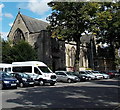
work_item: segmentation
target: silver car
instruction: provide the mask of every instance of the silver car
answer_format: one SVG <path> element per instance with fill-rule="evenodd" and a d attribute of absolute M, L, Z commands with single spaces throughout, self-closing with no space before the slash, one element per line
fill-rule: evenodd
<path fill-rule="evenodd" d="M 68 82 L 69 83 L 73 82 L 77 82 L 81 80 L 76 76 L 74 76 L 71 72 L 63 71 L 55 71 L 55 73 L 57 77 L 57 81 Z"/>

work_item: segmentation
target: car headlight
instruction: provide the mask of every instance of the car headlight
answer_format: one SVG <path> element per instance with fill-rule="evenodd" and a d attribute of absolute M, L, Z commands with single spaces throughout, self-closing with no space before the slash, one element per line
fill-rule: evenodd
<path fill-rule="evenodd" d="M 22 78 L 23 81 L 27 81 L 27 79 L 26 78 Z"/>
<path fill-rule="evenodd" d="M 10 82 L 8 81 L 4 81 L 4 83 L 8 84 Z"/>
<path fill-rule="evenodd" d="M 16 82 L 19 83 L 18 79 Z"/>

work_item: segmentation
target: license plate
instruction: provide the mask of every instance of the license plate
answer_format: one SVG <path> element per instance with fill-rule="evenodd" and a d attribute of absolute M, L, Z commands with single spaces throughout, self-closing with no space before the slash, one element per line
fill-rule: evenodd
<path fill-rule="evenodd" d="M 16 86 L 16 84 L 11 84 L 11 86 Z"/>
<path fill-rule="evenodd" d="M 30 82 L 29 84 L 34 84 L 34 82 Z"/>
<path fill-rule="evenodd" d="M 56 81 L 56 79 L 51 80 L 54 81 Z"/>

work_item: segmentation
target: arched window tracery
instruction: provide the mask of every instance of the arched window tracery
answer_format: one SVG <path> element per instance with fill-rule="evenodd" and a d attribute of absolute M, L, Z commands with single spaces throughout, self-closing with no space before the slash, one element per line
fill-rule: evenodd
<path fill-rule="evenodd" d="M 15 32 L 14 33 L 13 42 L 15 43 L 21 40 L 25 40 L 24 34 L 23 33 L 21 29 L 17 28 Z"/>

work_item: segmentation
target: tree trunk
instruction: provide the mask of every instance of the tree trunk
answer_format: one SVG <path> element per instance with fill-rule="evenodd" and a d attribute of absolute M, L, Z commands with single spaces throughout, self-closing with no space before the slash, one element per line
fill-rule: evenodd
<path fill-rule="evenodd" d="M 80 54 L 80 37 L 78 37 L 78 39 L 76 41 L 76 49 L 75 62 L 74 66 L 75 70 L 75 71 L 79 71 L 79 66 Z"/>

